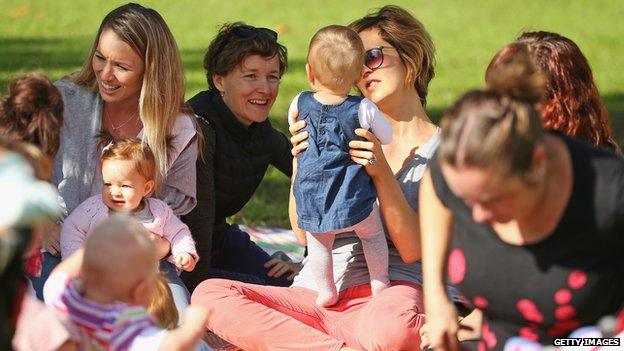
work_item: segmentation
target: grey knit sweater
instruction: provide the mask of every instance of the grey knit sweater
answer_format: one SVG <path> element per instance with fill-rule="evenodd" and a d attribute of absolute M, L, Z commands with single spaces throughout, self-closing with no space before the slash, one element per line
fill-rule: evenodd
<path fill-rule="evenodd" d="M 65 106 L 64 111 L 65 121 L 61 131 L 61 141 L 59 150 L 54 162 L 54 168 L 52 182 L 56 184 L 69 214 L 81 203 L 92 195 L 92 191 L 102 187 L 93 187 L 93 182 L 102 178 L 94 173 L 98 167 L 101 151 L 98 145 L 97 135 L 101 132 L 101 124 L 103 103 L 99 94 L 64 79 L 54 83 L 63 96 Z M 169 156 L 169 166 L 163 191 L 157 196 L 168 204 L 178 216 L 190 212 L 196 204 L 196 175 L 197 141 L 195 128 L 190 116 L 180 115 L 177 119 L 171 133 L 173 137 L 172 146 Z M 142 131 L 138 136 L 142 136 Z"/>

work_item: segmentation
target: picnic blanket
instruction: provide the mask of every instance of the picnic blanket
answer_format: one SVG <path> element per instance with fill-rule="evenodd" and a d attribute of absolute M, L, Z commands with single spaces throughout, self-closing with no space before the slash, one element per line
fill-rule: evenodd
<path fill-rule="evenodd" d="M 304 248 L 298 241 L 295 235 L 291 230 L 279 228 L 263 227 L 257 226 L 251 227 L 239 225 L 240 229 L 247 232 L 252 240 L 265 251 L 271 255 L 277 251 L 281 251 L 288 255 L 294 262 L 301 262 L 303 259 Z"/>

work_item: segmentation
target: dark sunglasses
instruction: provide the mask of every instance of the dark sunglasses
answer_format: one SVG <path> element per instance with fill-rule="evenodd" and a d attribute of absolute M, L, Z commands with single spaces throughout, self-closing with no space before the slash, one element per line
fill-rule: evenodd
<path fill-rule="evenodd" d="M 392 47 L 386 46 L 379 46 L 370 49 L 365 52 L 365 60 L 364 62 L 365 66 L 372 70 L 379 68 L 383 64 L 384 60 L 384 56 L 383 49 L 388 49 Z"/>
<path fill-rule="evenodd" d="M 258 28 L 251 26 L 238 26 L 240 27 L 235 27 L 232 31 L 234 34 L 243 39 L 251 39 L 257 37 L 261 37 L 273 41 L 277 41 L 278 36 L 277 32 L 267 28 Z"/>

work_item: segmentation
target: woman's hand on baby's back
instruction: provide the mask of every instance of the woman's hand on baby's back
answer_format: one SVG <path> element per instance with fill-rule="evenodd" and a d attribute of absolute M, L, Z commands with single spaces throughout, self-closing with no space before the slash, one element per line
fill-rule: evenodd
<path fill-rule="evenodd" d="M 354 131 L 356 135 L 365 139 L 363 140 L 353 140 L 349 142 L 350 151 L 349 152 L 353 161 L 364 166 L 367 173 L 372 177 L 374 177 L 380 173 L 384 168 L 389 171 L 389 166 L 383 152 L 380 142 L 374 134 L 366 129 L 359 128 Z"/>
<path fill-rule="evenodd" d="M 289 130 L 292 136 L 290 139 L 290 141 L 293 147 L 291 150 L 291 152 L 295 157 L 309 146 L 308 139 L 309 135 L 307 131 L 301 131 L 305 128 L 306 124 L 305 120 L 301 120 L 296 122 L 289 126 Z"/>

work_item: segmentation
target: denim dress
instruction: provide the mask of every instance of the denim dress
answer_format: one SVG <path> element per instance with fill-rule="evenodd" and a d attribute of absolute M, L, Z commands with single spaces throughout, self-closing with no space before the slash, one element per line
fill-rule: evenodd
<path fill-rule="evenodd" d="M 312 233 L 321 233 L 338 230 L 352 226 L 362 221 L 371 213 L 373 205 L 376 200 L 376 191 L 371 179 L 362 166 L 352 161 L 349 154 L 348 141 L 359 139 L 354 132 L 360 125 L 358 114 L 361 97 L 350 96 L 339 105 L 324 105 L 315 99 L 312 92 L 302 92 L 298 100 L 299 118 L 306 121 L 306 129 L 309 134 L 309 147 L 298 156 L 297 172 L 293 190 L 297 207 L 298 223 L 300 228 Z"/>

